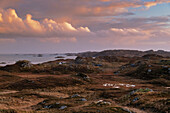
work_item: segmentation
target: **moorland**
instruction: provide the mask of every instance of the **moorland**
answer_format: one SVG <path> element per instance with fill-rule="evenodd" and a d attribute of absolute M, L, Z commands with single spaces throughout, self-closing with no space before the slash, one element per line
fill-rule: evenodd
<path fill-rule="evenodd" d="M 5 113 L 99 113 L 168 113 L 170 110 L 170 60 L 169 53 L 161 51 L 157 52 L 150 51 L 141 53 L 133 53 L 134 51 L 122 54 L 122 51 L 116 54 L 111 51 L 98 52 L 90 52 L 78 54 L 76 59 L 61 59 L 53 61 L 41 63 L 42 64 L 33 64 L 29 61 L 24 60 L 18 61 L 12 65 L 0 66 L 0 112 Z"/>

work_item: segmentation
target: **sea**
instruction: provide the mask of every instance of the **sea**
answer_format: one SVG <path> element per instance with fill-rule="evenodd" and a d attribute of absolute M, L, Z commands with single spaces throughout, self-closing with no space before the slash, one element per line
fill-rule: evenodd
<path fill-rule="evenodd" d="M 75 56 L 68 56 L 64 54 L 0 54 L 0 66 L 4 66 L 14 64 L 18 61 L 21 60 L 27 60 L 31 62 L 33 64 L 38 64 L 50 61 L 53 61 L 59 59 L 74 59 L 77 57 Z"/>

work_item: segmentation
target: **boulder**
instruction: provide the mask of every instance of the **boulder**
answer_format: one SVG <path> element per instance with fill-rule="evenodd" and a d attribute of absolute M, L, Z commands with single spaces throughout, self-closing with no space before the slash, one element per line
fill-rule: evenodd
<path fill-rule="evenodd" d="M 67 106 L 62 106 L 58 109 L 62 110 L 67 108 Z"/>
<path fill-rule="evenodd" d="M 79 73 L 75 75 L 78 77 L 80 77 L 84 79 L 88 79 L 91 78 L 87 75 L 83 73 Z"/>
<path fill-rule="evenodd" d="M 70 97 L 72 98 L 76 98 L 81 97 L 79 94 L 75 94 Z"/>
<path fill-rule="evenodd" d="M 83 98 L 81 99 L 79 100 L 81 101 L 87 101 L 87 99 Z"/>

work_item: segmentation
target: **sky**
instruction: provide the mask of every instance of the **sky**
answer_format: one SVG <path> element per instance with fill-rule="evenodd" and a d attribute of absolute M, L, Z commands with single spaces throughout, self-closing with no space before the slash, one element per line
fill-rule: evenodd
<path fill-rule="evenodd" d="M 0 54 L 7 53 L 60 53 L 73 52 L 94 51 L 98 51 L 110 49 L 122 49 L 145 50 L 163 50 L 170 51 L 170 0 L 0 0 Z"/>

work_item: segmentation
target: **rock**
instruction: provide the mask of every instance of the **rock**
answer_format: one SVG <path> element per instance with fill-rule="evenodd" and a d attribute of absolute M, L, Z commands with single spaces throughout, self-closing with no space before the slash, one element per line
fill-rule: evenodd
<path fill-rule="evenodd" d="M 58 109 L 62 110 L 67 108 L 67 106 L 62 106 Z"/>
<path fill-rule="evenodd" d="M 75 94 L 70 97 L 73 98 L 82 97 L 80 95 L 76 94 Z"/>
<path fill-rule="evenodd" d="M 126 84 L 118 83 L 120 84 L 116 84 L 112 87 L 114 88 L 127 87 L 135 87 L 137 85 Z"/>
<path fill-rule="evenodd" d="M 75 75 L 82 78 L 89 78 L 89 76 L 83 73 L 79 73 Z"/>
<path fill-rule="evenodd" d="M 152 70 L 150 69 L 148 69 L 148 72 L 152 72 Z"/>
<path fill-rule="evenodd" d="M 121 72 L 119 71 L 114 72 L 115 75 L 117 75 Z"/>
<path fill-rule="evenodd" d="M 59 62 L 58 64 L 60 65 L 65 64 L 67 63 L 65 62 Z"/>
<path fill-rule="evenodd" d="M 59 62 L 60 65 L 64 63 L 60 62 Z"/>
<path fill-rule="evenodd" d="M 56 105 L 59 105 L 61 103 L 56 102 Z"/>
<path fill-rule="evenodd" d="M 79 73 L 75 75 L 78 77 L 82 77 L 81 78 L 86 81 L 90 81 L 90 77 L 87 75 L 83 73 Z"/>
<path fill-rule="evenodd" d="M 84 98 L 83 98 L 81 99 L 79 100 L 81 101 L 88 101 Z"/>
<path fill-rule="evenodd" d="M 46 103 L 45 99 L 44 101 L 40 102 L 43 104 Z"/>
<path fill-rule="evenodd" d="M 114 85 L 113 88 L 117 88 L 116 89 L 120 88 L 120 86 Z"/>
<path fill-rule="evenodd" d="M 131 67 L 135 67 L 136 65 L 135 64 L 131 64 Z"/>
<path fill-rule="evenodd" d="M 102 64 L 95 64 L 95 66 L 100 67 L 102 67 Z"/>
<path fill-rule="evenodd" d="M 152 65 L 147 65 L 150 67 L 152 67 Z"/>
<path fill-rule="evenodd" d="M 107 105 L 111 105 L 111 102 L 103 101 L 104 100 L 100 100 L 92 103 L 94 103 L 94 104 L 98 106 Z"/>
<path fill-rule="evenodd" d="M 137 85 L 134 85 L 126 84 L 126 87 L 135 87 Z"/>
<path fill-rule="evenodd" d="M 106 83 L 102 85 L 106 87 L 107 86 L 112 87 L 113 85 L 114 84 Z"/>
<path fill-rule="evenodd" d="M 164 68 L 168 68 L 168 66 L 161 66 Z"/>
<path fill-rule="evenodd" d="M 153 90 L 148 88 L 144 89 L 149 92 L 153 92 Z"/>
<path fill-rule="evenodd" d="M 53 106 L 51 105 L 46 105 L 48 106 L 44 106 L 44 108 L 51 108 Z"/>
<path fill-rule="evenodd" d="M 128 94 L 132 95 L 137 91 L 132 91 Z"/>
<path fill-rule="evenodd" d="M 20 60 L 22 61 L 18 61 L 17 60 L 16 65 L 20 65 L 18 66 L 26 68 L 28 67 L 29 69 L 32 65 L 30 61 L 24 60 Z"/>
<path fill-rule="evenodd" d="M 133 99 L 133 102 L 135 102 L 140 99 L 137 97 Z"/>
<path fill-rule="evenodd" d="M 119 83 L 118 85 L 123 86 L 126 84 Z"/>
<path fill-rule="evenodd" d="M 122 108 L 123 110 L 129 113 L 134 113 L 128 109 Z"/>

